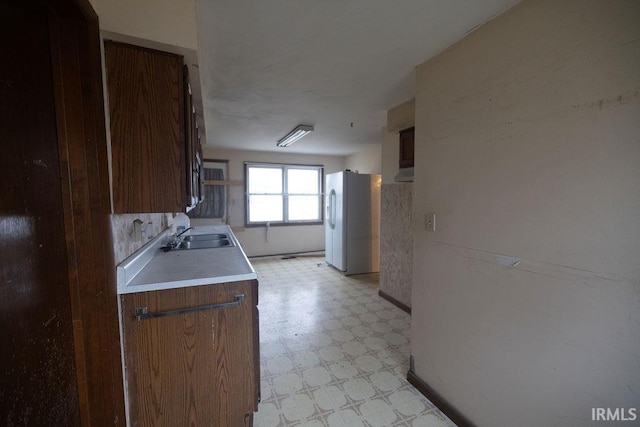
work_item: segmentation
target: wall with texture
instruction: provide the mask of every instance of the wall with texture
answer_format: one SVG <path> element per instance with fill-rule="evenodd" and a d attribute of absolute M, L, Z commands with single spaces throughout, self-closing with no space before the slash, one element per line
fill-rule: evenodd
<path fill-rule="evenodd" d="M 397 184 L 383 184 L 381 190 L 380 254 L 380 269 L 379 290 L 390 296 L 406 306 L 411 307 L 411 294 L 413 263 L 412 212 L 413 183 L 399 183 Z"/>
<path fill-rule="evenodd" d="M 381 190 L 380 259 L 380 271 L 379 290 L 411 308 L 411 295 L 413 271 L 413 183 L 409 182 L 403 183 L 394 182 L 394 178 L 399 170 L 399 137 L 398 130 L 389 132 L 387 126 L 381 130 L 382 149 L 382 186 Z M 403 123 L 397 129 L 403 129 L 414 125 L 414 116 L 413 101 L 399 105 L 388 112 L 392 123 Z"/>
<path fill-rule="evenodd" d="M 416 374 L 469 419 L 480 426 L 583 426 L 591 423 L 591 407 L 637 408 L 640 396 L 640 119 L 640 2 L 621 0 L 525 0 L 417 69 L 416 120 L 416 166 L 414 188 L 414 268 L 412 302 L 412 347 Z M 437 213 L 436 232 L 424 231 L 424 213 Z"/>
<path fill-rule="evenodd" d="M 111 215 L 111 222 L 114 247 L 115 265 L 119 264 L 139 249 L 150 240 L 172 224 L 173 220 L 173 214 L 155 213 L 150 214 L 127 214 Z M 143 221 L 142 229 L 143 227 L 142 240 L 136 240 L 134 233 L 134 222 L 137 218 Z"/>

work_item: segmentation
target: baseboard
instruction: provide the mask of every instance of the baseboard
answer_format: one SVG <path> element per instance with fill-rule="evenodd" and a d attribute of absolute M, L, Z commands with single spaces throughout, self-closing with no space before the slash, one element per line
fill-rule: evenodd
<path fill-rule="evenodd" d="M 430 386 L 410 370 L 407 374 L 407 380 L 422 394 L 428 399 L 443 413 L 459 427 L 474 427 L 474 424 L 472 423 L 459 412 L 445 400 L 434 390 Z"/>
<path fill-rule="evenodd" d="M 382 298 L 390 302 L 396 306 L 409 314 L 411 314 L 411 307 L 410 307 L 406 305 L 384 292 L 380 290 L 379 289 L 378 295 Z"/>
<path fill-rule="evenodd" d="M 248 256 L 249 260 L 254 259 L 276 257 L 289 257 L 290 259 L 297 258 L 325 257 L 325 252 L 321 250 L 316 251 L 310 251 L 294 252 L 274 254 L 262 255 L 258 255 Z"/>

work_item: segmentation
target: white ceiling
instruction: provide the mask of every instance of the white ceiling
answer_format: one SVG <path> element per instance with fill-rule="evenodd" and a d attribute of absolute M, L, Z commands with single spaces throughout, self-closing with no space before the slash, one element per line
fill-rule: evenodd
<path fill-rule="evenodd" d="M 199 62 L 207 147 L 337 155 L 347 155 L 380 143 L 387 110 L 414 97 L 414 68 L 463 37 L 468 32 L 516 4 L 519 0 L 199 0 L 197 5 Z M 276 141 L 300 123 L 315 126 L 314 132 L 287 148 L 276 148 Z"/>

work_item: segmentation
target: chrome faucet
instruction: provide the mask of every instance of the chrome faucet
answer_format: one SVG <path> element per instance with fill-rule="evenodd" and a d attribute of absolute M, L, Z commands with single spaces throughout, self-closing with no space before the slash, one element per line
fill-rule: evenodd
<path fill-rule="evenodd" d="M 194 227 L 189 227 L 183 230 L 174 237 L 178 238 L 181 237 L 183 234 L 192 229 L 194 229 Z"/>
<path fill-rule="evenodd" d="M 189 227 L 170 237 L 160 249 L 166 252 L 176 248 L 182 243 L 182 238 L 180 237 L 188 231 L 194 229 L 194 227 Z"/>

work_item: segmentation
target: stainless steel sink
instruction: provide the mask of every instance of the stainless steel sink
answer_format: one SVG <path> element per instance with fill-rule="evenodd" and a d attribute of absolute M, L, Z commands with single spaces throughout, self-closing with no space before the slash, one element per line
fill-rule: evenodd
<path fill-rule="evenodd" d="M 220 233 L 216 233 L 214 234 L 203 234 L 189 235 L 182 238 L 183 242 L 208 241 L 209 240 L 222 240 L 224 239 L 229 240 L 228 234 Z"/>
<path fill-rule="evenodd" d="M 231 239 L 227 233 L 214 233 L 210 234 L 197 234 L 180 237 L 160 248 L 162 250 L 166 252 L 173 250 L 206 249 L 211 248 L 217 248 L 235 246 L 233 239 Z"/>
<path fill-rule="evenodd" d="M 231 240 L 222 238 L 222 239 L 197 240 L 187 241 L 186 239 L 181 242 L 175 249 L 181 250 L 190 249 L 218 248 L 223 247 L 234 246 Z M 194 237 L 193 235 L 188 237 Z"/>

